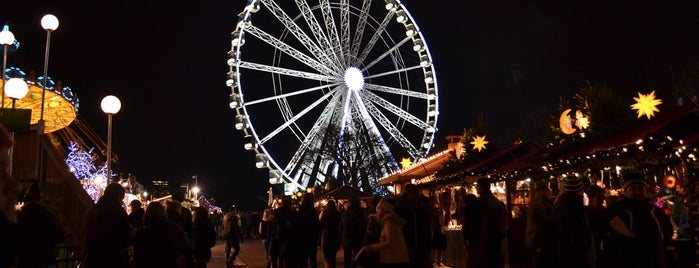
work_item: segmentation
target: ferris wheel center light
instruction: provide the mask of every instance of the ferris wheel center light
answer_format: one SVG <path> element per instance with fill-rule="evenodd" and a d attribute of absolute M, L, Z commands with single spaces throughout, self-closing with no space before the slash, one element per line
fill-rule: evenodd
<path fill-rule="evenodd" d="M 354 67 L 349 67 L 345 72 L 344 76 L 345 82 L 345 83 L 350 90 L 352 90 L 356 91 L 362 89 L 364 85 L 364 80 L 363 76 L 361 72 L 358 68 Z"/>

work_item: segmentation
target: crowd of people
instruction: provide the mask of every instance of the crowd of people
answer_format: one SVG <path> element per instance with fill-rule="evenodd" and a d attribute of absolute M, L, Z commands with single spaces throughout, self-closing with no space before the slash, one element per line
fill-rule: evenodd
<path fill-rule="evenodd" d="M 551 189 L 542 181 L 531 184 L 532 197 L 528 212 L 525 247 L 532 255 L 533 267 L 595 267 L 599 268 L 614 267 L 675 267 L 666 250 L 670 245 L 673 235 L 673 228 L 669 216 L 653 205 L 648 197 L 649 186 L 640 174 L 628 173 L 623 188 L 623 196 L 618 200 L 606 198 L 604 190 L 595 184 L 586 185 L 580 177 L 568 175 L 563 182 L 563 192 L 554 200 L 551 194 Z M 587 197 L 588 205 L 584 204 L 584 193 Z"/>
<path fill-rule="evenodd" d="M 345 267 L 415 268 L 444 267 L 444 250 L 448 247 L 445 235 L 446 224 L 453 218 L 462 226 L 461 231 L 466 267 L 500 268 L 505 266 L 504 243 L 514 235 L 510 225 L 511 215 L 505 204 L 492 194 L 490 179 L 479 179 L 476 185 L 477 195 L 461 190 L 455 194 L 455 214 L 449 214 L 451 204 L 431 194 L 423 194 L 416 184 L 406 184 L 399 195 L 376 199 L 371 202 L 352 197 L 346 202 L 328 200 L 318 207 L 314 194 L 306 193 L 296 205 L 290 196 L 283 196 L 277 207 L 258 212 L 240 212 L 232 205 L 225 214 L 211 213 L 203 206 L 183 206 L 184 192 L 176 191 L 168 202 L 153 202 L 145 206 L 138 201 L 130 202 L 130 214 L 124 207 L 125 190 L 122 184 L 111 182 L 98 202 L 86 212 L 82 226 L 80 267 L 170 267 L 205 268 L 211 259 L 211 250 L 219 237 L 225 240 L 226 266 L 232 267 L 240 253 L 241 242 L 247 238 L 262 238 L 268 268 L 318 268 L 317 253 L 322 251 L 323 267 L 337 268 L 337 253 L 343 249 Z M 526 227 L 522 234 L 524 249 L 532 263 L 524 267 L 579 267 L 583 268 L 650 267 L 675 267 L 666 249 L 670 248 L 674 229 L 670 217 L 649 202 L 649 186 L 640 174 L 626 174 L 621 198 L 607 199 L 604 190 L 595 184 L 584 183 L 578 176 L 568 176 L 562 182 L 562 192 L 554 198 L 546 181 L 535 181 L 530 184 L 530 203 L 526 209 Z M 7 171 L 8 154 L 13 142 L 8 132 L 0 127 L 0 237 L 0 267 L 55 267 L 55 246 L 66 239 L 54 213 L 42 200 L 40 186 L 34 183 L 23 192 L 18 181 Z M 25 202 L 18 212 L 16 204 L 20 199 Z"/>
<path fill-rule="evenodd" d="M 351 198 L 345 202 L 326 200 L 323 205 L 315 206 L 314 194 L 308 193 L 303 195 L 298 206 L 294 206 L 290 196 L 281 197 L 281 202 L 277 208 L 264 211 L 259 230 L 266 248 L 267 267 L 277 268 L 318 267 L 317 258 L 318 251 L 322 252 L 323 264 L 325 268 L 333 268 L 338 266 L 336 255 L 342 249 L 344 254 L 344 267 L 448 267 L 442 263 L 442 253 L 446 246 L 444 231 L 444 215 L 438 213 L 439 202 L 422 194 L 415 184 L 407 184 L 404 193 L 397 196 L 378 199 L 371 202 L 357 198 Z"/>

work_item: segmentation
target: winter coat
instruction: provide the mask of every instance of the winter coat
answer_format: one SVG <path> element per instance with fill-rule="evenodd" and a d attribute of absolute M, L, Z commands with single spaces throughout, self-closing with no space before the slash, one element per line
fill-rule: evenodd
<path fill-rule="evenodd" d="M 408 248 L 403 235 L 403 227 L 407 224 L 405 220 L 396 214 L 392 213 L 387 213 L 381 217 L 381 227 L 380 242 L 368 245 L 371 249 L 371 252 L 379 251 L 379 264 L 407 263 L 410 262 Z"/>
<path fill-rule="evenodd" d="M 127 250 L 127 246 L 129 246 L 132 229 L 126 212 L 120 200 L 114 200 L 103 196 L 95 205 L 87 210 L 83 223 L 83 260 L 80 266 L 84 268 L 101 267 L 128 267 L 129 257 Z"/>
<path fill-rule="evenodd" d="M 177 263 L 178 257 L 182 257 L 190 251 L 184 231 L 165 217 L 144 222 L 144 227 L 136 231 L 134 239 L 134 261 L 137 267 L 177 267 Z"/>
<path fill-rule="evenodd" d="M 588 267 L 594 267 L 596 259 L 596 250 L 594 245 L 593 232 L 586 213 L 582 200 L 582 196 L 575 193 L 569 193 L 567 192 L 560 195 L 554 206 L 554 214 L 556 218 L 556 231 L 559 259 L 561 267 L 579 267 L 583 268 Z"/>
<path fill-rule="evenodd" d="M 540 196 L 532 201 L 530 205 L 525 234 L 525 249 L 533 251 L 546 248 L 552 249 L 556 246 L 555 227 L 556 222 L 554 214 L 554 204 L 552 200 Z"/>

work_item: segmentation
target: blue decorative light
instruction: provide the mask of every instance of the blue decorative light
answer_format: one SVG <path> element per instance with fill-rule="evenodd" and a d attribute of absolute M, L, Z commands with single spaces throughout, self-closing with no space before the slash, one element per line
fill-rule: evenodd
<path fill-rule="evenodd" d="M 106 187 L 109 181 L 106 177 L 106 165 L 99 168 L 95 166 L 94 161 L 97 157 L 93 155 L 93 148 L 86 152 L 86 151 L 80 149 L 77 143 L 71 141 L 68 148 L 70 151 L 65 161 L 69 169 L 80 182 L 83 188 L 95 203 L 96 203 Z"/>

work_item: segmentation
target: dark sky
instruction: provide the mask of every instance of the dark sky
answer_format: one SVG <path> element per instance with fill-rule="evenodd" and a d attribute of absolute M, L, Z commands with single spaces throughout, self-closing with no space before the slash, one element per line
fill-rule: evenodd
<path fill-rule="evenodd" d="M 259 207 L 268 185 L 267 171 L 254 168 L 254 155 L 243 149 L 241 133 L 233 128 L 235 112 L 228 108 L 229 89 L 225 87 L 226 53 L 230 48 L 230 34 L 245 3 L 241 0 L 229 1 L 38 1 L 27 0 L 5 3 L 0 11 L 0 22 L 7 23 L 21 44 L 20 50 L 10 57 L 9 64 L 40 73 L 43 67 L 45 33 L 38 22 L 45 13 L 52 13 L 60 19 L 60 28 L 52 34 L 49 76 L 71 87 L 80 99 L 80 114 L 106 140 L 107 118 L 98 105 L 102 97 L 113 93 L 122 100 L 122 110 L 114 116 L 113 150 L 119 157 L 119 166 L 123 172 L 132 173 L 147 184 L 154 179 L 186 180 L 197 174 L 205 195 L 216 198 L 224 206 L 235 203 L 244 208 Z M 493 132 L 490 136 L 508 142 L 514 141 L 533 114 L 550 114 L 556 107 L 560 96 L 569 97 L 588 80 L 594 84 L 606 84 L 631 100 L 637 91 L 648 92 L 655 88 L 660 97 L 669 98 L 669 90 L 663 87 L 671 66 L 677 70 L 699 61 L 699 8 L 696 1 L 445 1 L 405 0 L 405 4 L 422 30 L 432 54 L 439 83 L 440 111 L 435 151 L 445 149 L 446 143 L 443 137 L 469 127 L 480 117 Z"/>

